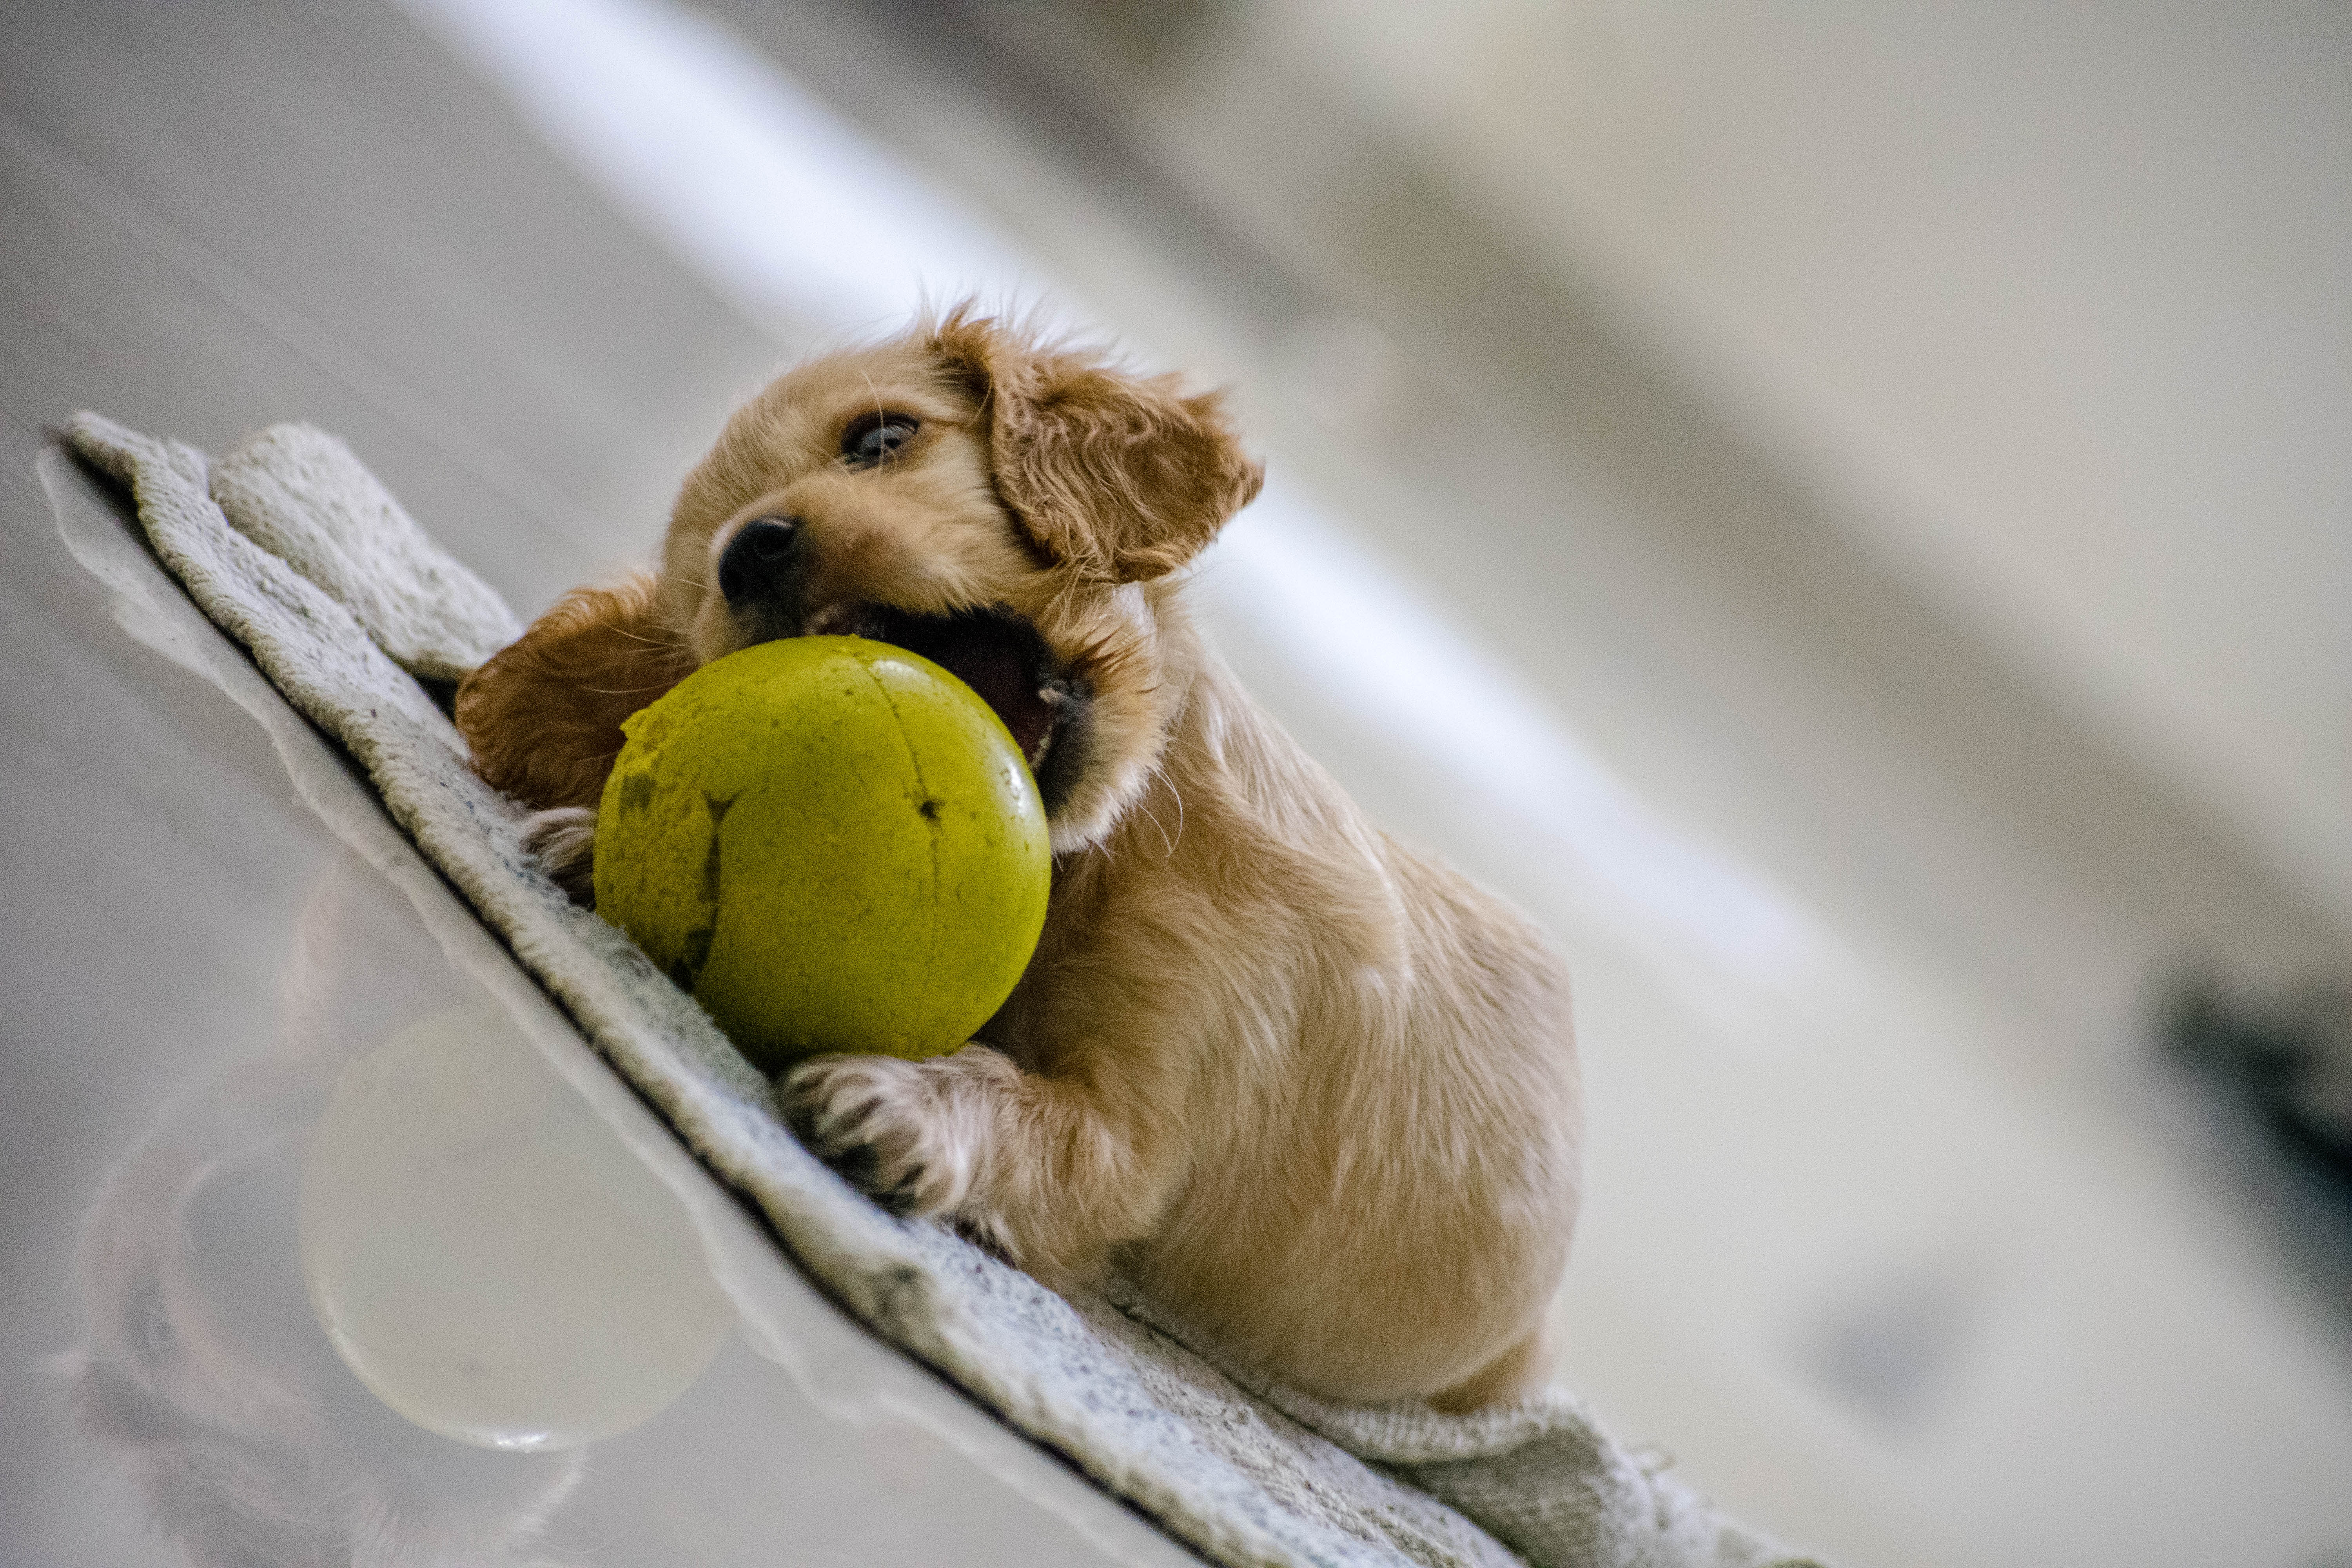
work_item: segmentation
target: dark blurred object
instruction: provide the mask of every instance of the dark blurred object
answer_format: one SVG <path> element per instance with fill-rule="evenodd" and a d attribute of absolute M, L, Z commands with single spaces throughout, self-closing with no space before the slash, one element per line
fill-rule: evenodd
<path fill-rule="evenodd" d="M 2318 987 L 2279 1000 L 2255 1002 L 2231 995 L 2201 980 L 2184 986 L 2172 1003 L 2163 1035 L 2168 1053 L 2207 1084 L 2227 1119 L 2258 1140 L 2276 1174 L 2282 1219 L 2330 1274 L 2346 1305 L 2352 1308 L 2352 988 Z"/>
<path fill-rule="evenodd" d="M 2243 1099 L 2281 1148 L 2296 1164 L 2334 1184 L 2347 1205 L 2352 1205 L 2352 989 L 2313 991 L 2283 1005 L 2252 1005 L 2224 997 L 2210 984 L 2190 985 L 2176 1001 L 2167 1032 L 2168 1046 L 2178 1059 Z"/>

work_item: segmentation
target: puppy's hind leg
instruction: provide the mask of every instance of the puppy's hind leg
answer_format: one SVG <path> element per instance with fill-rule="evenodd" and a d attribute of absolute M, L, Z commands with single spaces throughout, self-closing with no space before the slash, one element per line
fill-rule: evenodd
<path fill-rule="evenodd" d="M 1443 1414 L 1461 1414 L 1490 1405 L 1511 1403 L 1537 1393 L 1549 1380 L 1552 1368 L 1552 1355 L 1547 1325 L 1540 1320 L 1532 1331 L 1465 1381 L 1428 1396 L 1428 1405 Z"/>

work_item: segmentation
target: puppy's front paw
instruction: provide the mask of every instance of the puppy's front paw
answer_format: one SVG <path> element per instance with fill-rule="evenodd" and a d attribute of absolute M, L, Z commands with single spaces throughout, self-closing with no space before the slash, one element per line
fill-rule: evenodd
<path fill-rule="evenodd" d="M 971 1159 L 950 1122 L 945 1100 L 919 1064 L 891 1058 L 835 1056 L 816 1058 L 788 1072 L 782 1084 L 781 1098 L 785 1120 L 811 1151 L 888 1211 L 900 1215 L 933 1215 L 955 1206 L 969 1188 Z"/>

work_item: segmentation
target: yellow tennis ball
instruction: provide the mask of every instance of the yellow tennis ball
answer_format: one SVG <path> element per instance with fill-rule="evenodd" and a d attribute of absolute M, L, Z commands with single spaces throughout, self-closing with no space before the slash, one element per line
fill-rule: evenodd
<path fill-rule="evenodd" d="M 955 1049 L 1000 1006 L 1020 977 L 1042 930 L 1051 879 L 1047 826 L 1034 778 L 1003 721 L 967 685 L 929 660 L 888 644 L 853 637 L 811 636 L 761 643 L 709 664 L 623 725 L 626 740 L 601 797 L 593 868 L 597 907 L 705 1007 L 752 1062 L 771 1073 L 816 1051 L 874 1052 L 919 1058 Z"/>

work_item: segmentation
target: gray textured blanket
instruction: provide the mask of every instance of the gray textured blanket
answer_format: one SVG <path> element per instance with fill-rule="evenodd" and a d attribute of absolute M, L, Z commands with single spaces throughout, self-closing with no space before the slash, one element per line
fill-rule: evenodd
<path fill-rule="evenodd" d="M 522 852 L 520 807 L 474 777 L 454 729 L 415 679 L 458 677 L 520 633 L 499 596 L 430 540 L 341 442 L 307 426 L 274 426 L 219 459 L 81 414 L 68 431 L 79 454 L 129 488 L 153 548 L 210 618 L 243 646 L 290 700 L 363 765 L 393 816 L 613 1063 L 665 1116 L 710 1170 L 758 1203 L 798 1262 L 877 1332 L 940 1371 L 1013 1426 L 1061 1454 L 1209 1558 L 1228 1564 L 1536 1564 L 1542 1568 L 1736 1568 L 1806 1562 L 1713 1513 L 1687 1489 L 1630 1457 L 1564 1392 L 1462 1418 L 1420 1407 L 1341 1408 L 1283 1388 L 1244 1384 L 1194 1354 L 1139 1301 L 1066 1301 L 934 1225 L 894 1221 L 809 1157 L 773 1115 L 769 1087 L 697 1006 L 613 927 L 571 903 Z"/>

